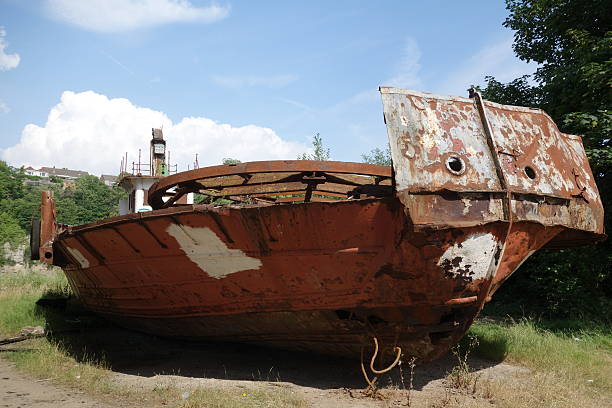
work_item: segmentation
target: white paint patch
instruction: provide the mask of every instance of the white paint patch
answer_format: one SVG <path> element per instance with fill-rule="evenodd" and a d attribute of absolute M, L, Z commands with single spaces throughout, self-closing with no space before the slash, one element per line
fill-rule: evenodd
<path fill-rule="evenodd" d="M 440 258 L 437 265 L 441 267 L 455 278 L 463 277 L 472 280 L 482 279 L 488 276 L 493 260 L 497 246 L 497 241 L 494 235 L 490 233 L 477 233 L 469 236 L 462 243 L 456 243 L 452 246 L 448 248 Z"/>
<path fill-rule="evenodd" d="M 191 260 L 210 276 L 217 279 L 221 279 L 230 274 L 246 270 L 259 269 L 262 264 L 259 259 L 247 256 L 242 250 L 228 248 L 226 244 L 209 228 L 205 227 L 198 227 L 180 226 L 172 223 L 166 230 L 171 236 L 175 238 L 180 247 Z"/>
<path fill-rule="evenodd" d="M 465 208 L 464 206 L 463 212 L 462 210 L 463 215 L 467 215 L 469 213 L 469 209 L 472 205 L 470 200 L 466 198 L 465 198 L 461 200 L 463 201 Z"/>
<path fill-rule="evenodd" d="M 86 257 L 77 249 L 76 248 L 66 247 L 66 248 L 71 255 L 79 262 L 82 268 L 87 268 L 91 265 L 90 264 Z"/>

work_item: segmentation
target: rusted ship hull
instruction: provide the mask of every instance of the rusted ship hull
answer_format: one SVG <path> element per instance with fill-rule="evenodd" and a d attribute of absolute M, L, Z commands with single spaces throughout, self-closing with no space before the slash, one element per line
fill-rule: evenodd
<path fill-rule="evenodd" d="M 57 243 L 57 249 L 71 257 L 64 270 L 83 305 L 128 327 L 166 336 L 248 342 L 321 352 L 356 356 L 364 342 L 375 336 L 385 345 L 399 345 L 407 353 L 429 360 L 442 354 L 461 337 L 487 298 L 495 277 L 509 274 L 529 255 L 551 240 L 562 229 L 527 223 L 515 223 L 509 235 L 504 223 L 417 233 L 409 223 L 399 199 L 385 198 L 359 201 L 232 209 L 217 209 L 200 206 L 146 213 L 110 220 L 104 224 L 74 229 Z"/>
<path fill-rule="evenodd" d="M 579 138 L 562 134 L 543 112 L 526 108 L 506 107 L 478 99 L 454 98 L 387 88 L 382 91 L 394 169 L 353 163 L 289 161 L 245 163 L 199 169 L 166 177 L 148 189 L 148 200 L 154 211 L 125 215 L 82 226 L 62 228 L 59 234 L 48 230 L 41 239 L 41 257 L 63 268 L 77 297 L 89 309 L 129 327 L 163 336 L 246 342 L 339 355 L 358 356 L 363 345 L 375 337 L 386 348 L 400 347 L 402 354 L 426 361 L 439 357 L 461 338 L 485 303 L 497 289 L 531 254 L 543 247 L 554 248 L 588 244 L 604 238 L 602 205 Z M 173 205 L 188 191 L 232 199 L 236 205 Z"/>

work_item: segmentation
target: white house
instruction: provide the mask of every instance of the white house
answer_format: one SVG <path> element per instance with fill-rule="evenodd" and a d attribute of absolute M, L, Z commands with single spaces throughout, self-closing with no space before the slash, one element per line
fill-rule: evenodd
<path fill-rule="evenodd" d="M 26 175 L 42 177 L 48 177 L 49 175 L 43 168 L 39 169 L 35 169 L 30 166 L 28 166 L 28 167 L 24 169 L 24 171 Z"/>

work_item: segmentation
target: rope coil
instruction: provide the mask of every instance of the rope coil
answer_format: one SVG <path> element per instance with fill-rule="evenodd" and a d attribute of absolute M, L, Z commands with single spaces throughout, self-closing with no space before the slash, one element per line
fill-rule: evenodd
<path fill-rule="evenodd" d="M 375 351 L 371 359 L 370 364 L 370 368 L 373 373 L 378 374 L 383 374 L 389 371 L 395 367 L 399 362 L 401 358 L 401 353 L 402 351 L 400 347 L 396 346 L 395 345 L 394 350 L 397 354 L 394 361 L 391 365 L 384 369 L 380 370 L 376 370 L 374 367 L 374 362 L 377 356 L 379 348 L 377 338 L 373 336 L 373 340 L 375 345 Z"/>
<path fill-rule="evenodd" d="M 374 368 L 374 363 L 379 351 L 379 345 L 378 340 L 376 336 L 372 336 L 375 348 L 374 353 L 371 357 L 369 367 L 371 371 L 375 374 L 380 375 L 388 372 L 398 365 L 401 362 L 402 352 L 401 348 L 397 346 L 393 347 L 396 354 L 395 360 L 387 367 L 383 369 L 379 370 Z M 375 396 L 376 392 L 375 384 L 379 377 L 374 377 L 374 379 L 370 380 L 365 367 L 364 362 L 364 355 L 365 343 L 361 349 L 361 370 L 364 377 L 368 385 L 364 392 L 367 393 L 371 391 Z"/>

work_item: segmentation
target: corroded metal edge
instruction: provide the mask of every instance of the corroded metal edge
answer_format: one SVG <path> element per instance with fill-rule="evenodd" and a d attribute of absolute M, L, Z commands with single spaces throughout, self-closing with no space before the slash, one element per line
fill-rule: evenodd
<path fill-rule="evenodd" d="M 562 134 L 550 117 L 540 109 L 508 106 L 482 100 L 476 91 L 468 98 L 433 94 L 397 88 L 380 87 L 395 175 L 396 193 L 405 206 L 412 223 L 423 228 L 444 228 L 483 224 L 496 221 L 508 222 L 519 221 L 537 222 L 547 226 L 564 226 L 567 230 L 552 241 L 549 247 L 565 247 L 588 244 L 605 239 L 603 220 L 603 207 L 579 136 Z"/>

